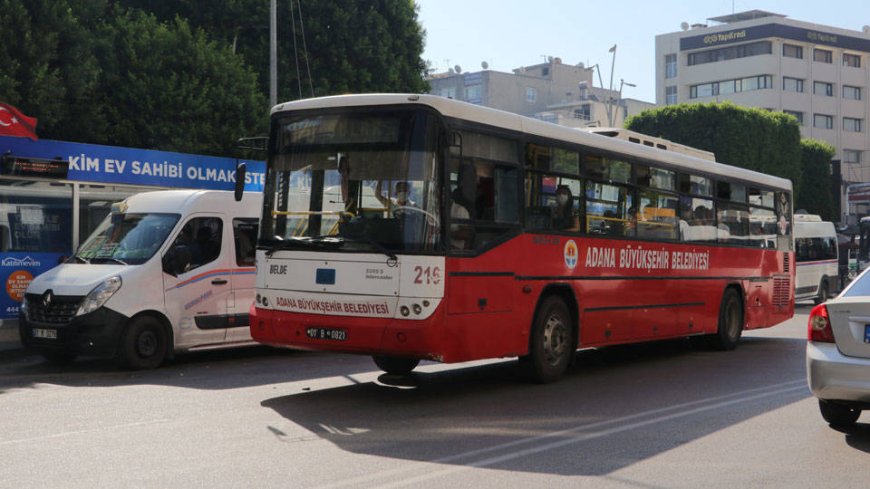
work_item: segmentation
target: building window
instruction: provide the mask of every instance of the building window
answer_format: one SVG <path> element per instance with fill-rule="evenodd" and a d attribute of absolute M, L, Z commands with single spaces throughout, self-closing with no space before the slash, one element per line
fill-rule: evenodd
<path fill-rule="evenodd" d="M 843 117 L 843 130 L 849 132 L 862 132 L 862 119 Z"/>
<path fill-rule="evenodd" d="M 813 124 L 815 128 L 829 129 L 833 129 L 833 116 L 820 114 L 814 114 L 814 119 Z"/>
<path fill-rule="evenodd" d="M 794 116 L 797 120 L 799 125 L 803 125 L 803 117 L 804 113 L 799 111 L 797 111 L 783 110 L 784 113 Z"/>
<path fill-rule="evenodd" d="M 786 57 L 801 59 L 803 58 L 803 50 L 802 46 L 795 45 L 789 44 L 783 44 L 783 56 Z"/>
<path fill-rule="evenodd" d="M 773 79 L 772 75 L 760 75 L 758 76 L 750 77 L 732 80 L 728 80 L 690 86 L 690 99 L 705 97 L 717 96 L 721 94 L 726 94 L 773 88 Z"/>
<path fill-rule="evenodd" d="M 669 54 L 665 56 L 665 79 L 675 78 L 677 75 L 677 54 Z"/>
<path fill-rule="evenodd" d="M 832 51 L 823 49 L 816 48 L 813 53 L 814 61 L 818 62 L 832 64 Z"/>
<path fill-rule="evenodd" d="M 843 56 L 843 66 L 853 67 L 860 68 L 861 64 L 861 58 L 859 55 L 844 53 Z"/>
<path fill-rule="evenodd" d="M 454 87 L 446 87 L 440 89 L 439 94 L 440 96 L 451 99 L 455 99 L 456 97 L 456 88 Z"/>
<path fill-rule="evenodd" d="M 815 81 L 813 88 L 813 93 L 816 95 L 829 96 L 833 96 L 833 84 L 826 82 L 821 82 Z"/>
<path fill-rule="evenodd" d="M 591 104 L 582 104 L 579 108 L 574 110 L 573 114 L 575 119 L 579 119 L 588 121 L 591 120 Z"/>
<path fill-rule="evenodd" d="M 710 63 L 728 60 L 772 53 L 772 43 L 769 41 L 761 41 L 753 43 L 736 46 L 732 46 L 704 51 L 690 53 L 688 57 L 688 64 L 693 65 Z"/>
<path fill-rule="evenodd" d="M 804 80 L 800 79 L 787 77 L 783 77 L 783 91 L 804 92 Z"/>
<path fill-rule="evenodd" d="M 857 87 L 845 85 L 843 87 L 843 98 L 853 100 L 861 100 L 861 87 Z"/>
<path fill-rule="evenodd" d="M 526 94 L 525 98 L 527 103 L 535 103 L 537 98 L 537 89 L 533 87 L 527 87 L 526 90 Z"/>
<path fill-rule="evenodd" d="M 665 101 L 666 105 L 673 105 L 677 103 L 677 86 L 667 86 L 665 92 Z"/>
<path fill-rule="evenodd" d="M 465 87 L 465 99 L 467 102 L 479 104 L 482 103 L 482 85 L 473 85 Z"/>
<path fill-rule="evenodd" d="M 843 161 L 846 163 L 861 163 L 862 157 L 862 150 L 843 149 Z"/>

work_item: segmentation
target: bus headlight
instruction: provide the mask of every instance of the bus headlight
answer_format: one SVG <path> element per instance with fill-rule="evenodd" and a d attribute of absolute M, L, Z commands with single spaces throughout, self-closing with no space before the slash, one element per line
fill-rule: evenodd
<path fill-rule="evenodd" d="M 122 282 L 120 276 L 115 276 L 106 280 L 95 288 L 87 295 L 77 311 L 76 315 L 83 315 L 95 311 L 104 305 L 106 301 L 120 289 Z"/>

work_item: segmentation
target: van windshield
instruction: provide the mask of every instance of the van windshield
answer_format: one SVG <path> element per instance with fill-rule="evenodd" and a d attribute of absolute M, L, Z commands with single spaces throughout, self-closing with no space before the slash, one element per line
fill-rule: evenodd
<path fill-rule="evenodd" d="M 164 242 L 180 218 L 180 214 L 134 213 L 125 214 L 111 213 L 99 226 L 79 249 L 75 256 L 79 262 L 94 263 L 142 264 L 152 257 Z"/>

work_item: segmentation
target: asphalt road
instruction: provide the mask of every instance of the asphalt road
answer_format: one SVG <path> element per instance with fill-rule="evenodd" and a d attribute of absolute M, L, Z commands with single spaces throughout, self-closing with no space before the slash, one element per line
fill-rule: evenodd
<path fill-rule="evenodd" d="M 256 348 L 185 355 L 159 371 L 120 372 L 109 362 L 86 360 L 61 369 L 31 355 L 10 354 L 0 357 L 0 488 L 197 487 L 298 487 L 577 488 L 818 487 L 865 488 L 870 484 L 870 414 L 852 432 L 835 431 L 824 422 L 806 386 L 804 356 L 807 307 L 800 307 L 794 319 L 771 329 L 746 333 L 740 347 L 731 353 L 696 350 L 683 341 L 582 352 L 566 378 L 551 385 L 533 385 L 525 381 L 512 360 L 453 365 L 424 364 L 409 382 L 379 374 L 369 358 Z"/>

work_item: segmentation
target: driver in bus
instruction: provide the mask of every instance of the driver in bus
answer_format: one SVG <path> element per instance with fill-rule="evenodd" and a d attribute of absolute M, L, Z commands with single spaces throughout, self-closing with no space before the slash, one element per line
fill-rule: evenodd
<path fill-rule="evenodd" d="M 393 197 L 385 197 L 382 192 L 382 181 L 379 179 L 375 189 L 375 196 L 385 208 L 390 209 L 393 207 L 415 206 L 415 202 L 411 200 L 409 196 L 410 190 L 410 184 L 406 181 L 400 181 L 395 184 L 395 191 Z"/>

